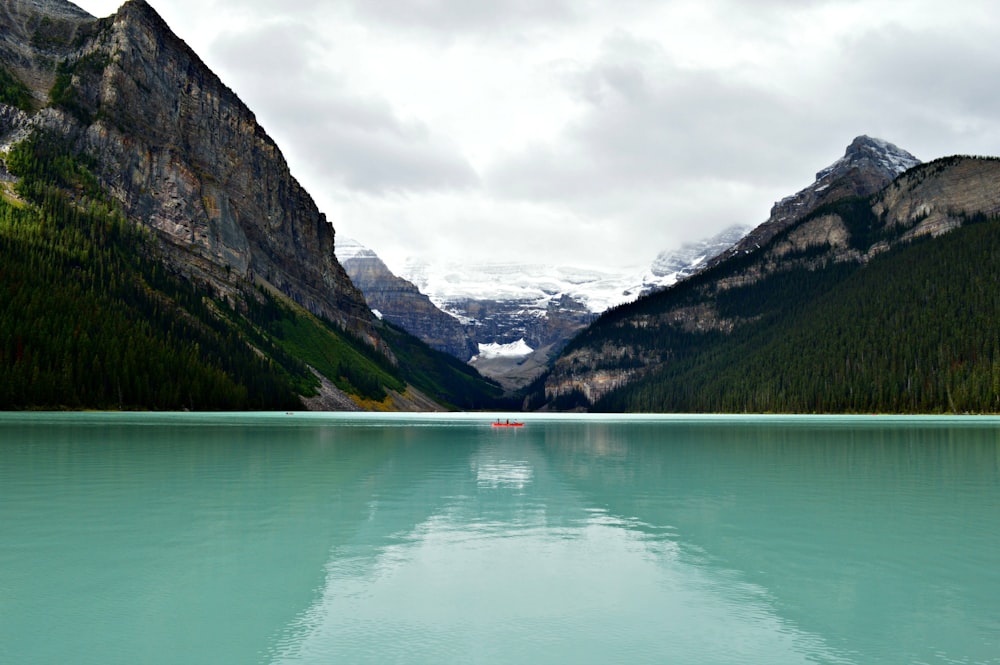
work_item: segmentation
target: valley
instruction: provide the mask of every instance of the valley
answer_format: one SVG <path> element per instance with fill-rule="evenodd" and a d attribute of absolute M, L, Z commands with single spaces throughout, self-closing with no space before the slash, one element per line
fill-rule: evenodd
<path fill-rule="evenodd" d="M 860 135 L 807 187 L 776 202 L 766 220 L 755 227 L 739 222 L 696 242 L 662 250 L 650 264 L 627 268 L 518 263 L 409 260 L 394 273 L 373 249 L 338 235 L 252 112 L 144 0 L 130 0 L 101 20 L 62 0 L 4 3 L 0 22 L 0 191 L 0 409 L 270 409 L 405 410 L 486 409 L 732 412 L 992 412 L 1000 410 L 1000 351 L 991 322 L 1000 318 L 996 240 L 1000 210 L 1000 159 L 955 155 L 926 163 L 886 140 Z"/>

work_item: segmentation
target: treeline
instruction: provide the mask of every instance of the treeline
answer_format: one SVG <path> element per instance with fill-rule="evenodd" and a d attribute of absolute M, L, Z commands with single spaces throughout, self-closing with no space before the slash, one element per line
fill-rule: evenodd
<path fill-rule="evenodd" d="M 663 365 L 640 381 L 602 398 L 594 410 L 663 412 L 846 412 L 851 413 L 1000 412 L 1000 290 L 1000 222 L 976 216 L 945 236 L 904 245 L 860 267 L 841 265 L 819 270 L 796 270 L 726 294 L 717 301 L 721 312 L 754 321 L 727 335 L 672 334 L 685 337 L 684 344 L 648 339 L 652 348 L 669 348 L 673 355 Z"/>

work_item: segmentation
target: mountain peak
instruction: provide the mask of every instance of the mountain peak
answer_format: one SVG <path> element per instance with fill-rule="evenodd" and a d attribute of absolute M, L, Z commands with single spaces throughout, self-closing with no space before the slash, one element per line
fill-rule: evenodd
<path fill-rule="evenodd" d="M 821 181 L 841 177 L 854 168 L 876 173 L 890 180 L 912 167 L 922 162 L 910 153 L 887 141 L 864 135 L 855 138 L 847 148 L 843 157 L 816 174 L 816 180 Z"/>
<path fill-rule="evenodd" d="M 126 0 L 116 12 L 116 16 L 132 15 L 153 20 L 162 25 L 163 29 L 170 30 L 165 22 L 153 7 L 145 0 Z"/>
<path fill-rule="evenodd" d="M 847 197 L 866 197 L 879 191 L 908 169 L 921 164 L 920 160 L 908 152 L 885 140 L 863 135 L 855 138 L 846 149 L 844 156 L 816 174 L 815 182 L 802 190 L 775 203 L 768 220 L 752 231 L 729 251 L 717 257 L 709 265 L 714 265 L 736 253 L 747 253 L 755 251 L 766 243 L 778 233 L 802 219 L 823 205 Z"/>
<path fill-rule="evenodd" d="M 381 259 L 377 256 L 375 252 L 352 238 L 338 236 L 335 242 L 335 252 L 338 259 L 342 264 L 347 260 L 356 258 L 373 259 L 378 259 L 381 263 Z"/>

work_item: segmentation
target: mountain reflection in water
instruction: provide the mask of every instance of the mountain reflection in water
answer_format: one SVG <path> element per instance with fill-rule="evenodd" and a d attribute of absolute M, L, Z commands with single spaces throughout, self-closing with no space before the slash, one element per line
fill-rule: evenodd
<path fill-rule="evenodd" d="M 6 579 L 0 652 L 8 662 L 112 662 L 111 653 L 141 654 L 143 662 L 385 663 L 614 662 L 768 663 L 999 662 L 1000 535 L 995 528 L 995 509 L 1000 503 L 1000 451 L 995 420 L 981 419 L 722 418 L 530 418 L 518 432 L 491 430 L 489 416 L 312 416 L 288 420 L 265 416 L 160 416 L 153 421 L 96 416 L 2 417 L 0 453 L 0 567 Z"/>

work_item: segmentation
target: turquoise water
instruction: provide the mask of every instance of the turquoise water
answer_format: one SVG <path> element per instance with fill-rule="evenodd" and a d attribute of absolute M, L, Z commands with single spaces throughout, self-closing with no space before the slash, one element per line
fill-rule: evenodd
<path fill-rule="evenodd" d="M 727 663 L 1000 663 L 1000 420 L 974 418 L 679 418 L 528 417 L 521 430 L 492 429 L 489 415 L 420 416 L 61 414 L 0 414 L 0 663 L 148 664 L 341 663 Z"/>

